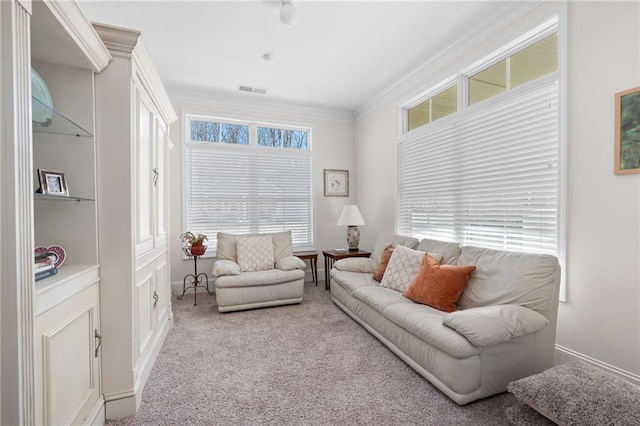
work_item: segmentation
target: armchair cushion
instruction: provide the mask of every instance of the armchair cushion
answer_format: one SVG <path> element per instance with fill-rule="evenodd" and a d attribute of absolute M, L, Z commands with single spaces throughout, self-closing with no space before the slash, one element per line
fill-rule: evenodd
<path fill-rule="evenodd" d="M 240 266 L 235 262 L 230 260 L 226 260 L 217 260 L 214 264 L 212 273 L 215 278 L 226 275 L 239 275 L 241 272 Z"/>
<path fill-rule="evenodd" d="M 294 256 L 288 256 L 282 258 L 275 263 L 275 268 L 285 271 L 300 269 L 304 270 L 307 267 L 303 260 L 298 257 Z"/>
<path fill-rule="evenodd" d="M 242 272 L 252 272 L 266 270 L 274 268 L 274 255 L 273 244 L 271 234 L 264 236 L 260 236 L 242 237 L 237 239 L 237 252 L 238 262 Z"/>
<path fill-rule="evenodd" d="M 548 319 L 534 310 L 518 305 L 496 305 L 462 310 L 447 314 L 443 319 L 443 325 L 453 329 L 466 338 L 474 347 L 484 347 L 507 341 L 520 336 L 539 331 L 548 324 Z"/>
<path fill-rule="evenodd" d="M 293 249 L 291 235 L 291 230 L 281 232 L 257 234 L 232 234 L 224 232 L 218 232 L 217 237 L 216 257 L 219 259 L 225 259 L 237 262 L 237 239 L 239 238 L 255 236 L 272 236 L 274 262 L 282 258 L 293 255 Z"/>

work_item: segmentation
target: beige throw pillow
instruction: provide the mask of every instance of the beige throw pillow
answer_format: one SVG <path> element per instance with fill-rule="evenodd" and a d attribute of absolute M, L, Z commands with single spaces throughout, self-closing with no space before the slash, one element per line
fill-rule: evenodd
<path fill-rule="evenodd" d="M 408 288 L 421 265 L 425 253 L 420 251 L 415 250 L 399 245 L 393 249 L 389 262 L 385 271 L 380 285 L 397 291 L 403 292 Z"/>
<path fill-rule="evenodd" d="M 243 272 L 251 272 L 274 269 L 274 255 L 272 238 L 269 234 L 268 236 L 241 237 L 237 239 L 237 256 L 240 267 Z"/>

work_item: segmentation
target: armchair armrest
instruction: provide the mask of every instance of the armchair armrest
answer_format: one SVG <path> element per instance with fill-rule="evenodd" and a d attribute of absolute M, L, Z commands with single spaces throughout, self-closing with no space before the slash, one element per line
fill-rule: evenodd
<path fill-rule="evenodd" d="M 220 276 L 229 275 L 240 275 L 241 271 L 239 264 L 231 260 L 217 260 L 214 264 L 212 274 L 216 278 Z"/>
<path fill-rule="evenodd" d="M 306 269 L 306 265 L 303 260 L 295 256 L 287 256 L 278 260 L 275 264 L 275 268 L 285 271 L 293 270 L 298 269 L 302 269 L 302 270 Z"/>
<path fill-rule="evenodd" d="M 339 270 L 349 272 L 355 272 L 368 273 L 373 274 L 375 271 L 377 266 L 373 259 L 367 258 L 354 257 L 352 258 L 346 258 L 338 260 L 334 263 L 333 267 Z"/>
<path fill-rule="evenodd" d="M 461 334 L 475 347 L 484 347 L 507 341 L 520 336 L 539 331 L 548 324 L 547 318 L 534 310 L 518 305 L 498 305 L 460 310 L 443 316 L 443 324 Z"/>

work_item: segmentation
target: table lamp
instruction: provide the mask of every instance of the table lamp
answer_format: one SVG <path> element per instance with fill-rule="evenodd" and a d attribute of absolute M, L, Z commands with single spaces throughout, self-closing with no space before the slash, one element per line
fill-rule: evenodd
<path fill-rule="evenodd" d="M 343 209 L 338 221 L 337 226 L 347 226 L 347 240 L 349 251 L 358 251 L 359 238 L 360 234 L 359 230 L 356 226 L 361 225 L 365 225 L 363 218 L 357 206 L 355 205 L 346 205 Z"/>

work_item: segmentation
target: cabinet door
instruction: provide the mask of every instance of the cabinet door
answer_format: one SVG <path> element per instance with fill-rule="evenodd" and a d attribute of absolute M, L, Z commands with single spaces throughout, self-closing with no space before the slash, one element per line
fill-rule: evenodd
<path fill-rule="evenodd" d="M 155 281 L 155 275 L 154 264 L 150 263 L 136 273 L 136 280 L 134 294 L 134 334 L 134 369 L 139 372 L 140 362 L 144 362 L 144 355 L 152 345 L 154 335 L 155 321 L 155 312 L 153 308 L 154 301 Z"/>
<path fill-rule="evenodd" d="M 36 424 L 76 424 L 83 423 L 91 413 L 95 412 L 96 407 L 102 404 L 99 368 L 100 352 L 97 348 L 99 341 L 99 306 L 98 285 L 97 283 L 39 315 L 35 320 L 36 352 L 36 387 L 37 393 Z"/>
<path fill-rule="evenodd" d="M 139 87 L 135 87 L 135 139 L 133 155 L 135 159 L 135 192 L 134 197 L 136 224 L 135 236 L 136 240 L 136 256 L 139 256 L 153 249 L 154 245 L 154 225 L 153 221 L 154 187 L 154 155 L 153 148 L 155 136 L 154 115 L 153 105 L 148 97 Z"/>
<path fill-rule="evenodd" d="M 155 210 L 155 247 L 166 247 L 167 243 L 168 223 L 168 199 L 167 195 L 168 185 L 168 136 L 166 130 L 167 126 L 160 118 L 156 117 L 156 135 L 154 147 L 155 153 L 154 172 Z"/>
<path fill-rule="evenodd" d="M 156 298 L 154 302 L 156 317 L 156 329 L 160 329 L 168 319 L 170 308 L 170 290 L 169 271 L 167 265 L 167 257 L 166 252 L 157 259 L 155 268 Z"/>

